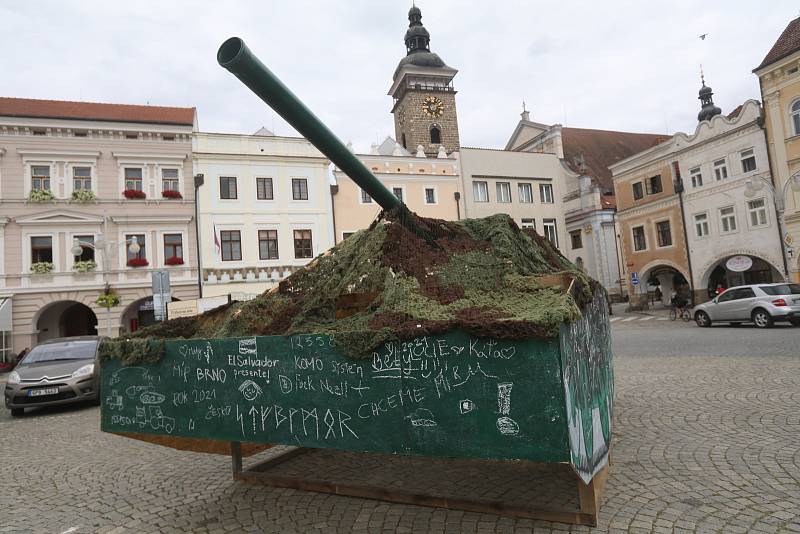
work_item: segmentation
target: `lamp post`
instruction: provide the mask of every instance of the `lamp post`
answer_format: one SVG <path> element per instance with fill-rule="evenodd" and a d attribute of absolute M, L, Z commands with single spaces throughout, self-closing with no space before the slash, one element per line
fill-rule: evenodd
<path fill-rule="evenodd" d="M 763 177 L 748 178 L 745 182 L 744 194 L 746 198 L 753 198 L 761 191 L 766 188 L 771 192 L 778 220 L 778 227 L 780 238 L 784 267 L 784 277 L 785 281 L 789 281 L 789 264 L 786 246 L 788 245 L 785 241 L 786 232 L 785 227 L 785 202 L 789 187 L 796 192 L 800 192 L 800 170 L 788 178 L 781 190 L 776 189 L 770 181 Z"/>
<path fill-rule="evenodd" d="M 102 273 L 104 286 L 108 286 L 108 275 L 109 265 L 107 260 L 109 252 L 113 247 L 115 243 L 107 240 L 101 235 L 94 244 L 89 242 L 81 241 L 77 237 L 73 237 L 73 242 L 70 251 L 73 256 L 80 256 L 83 252 L 84 247 L 100 252 L 103 265 Z M 141 248 L 136 237 L 132 236 L 130 240 L 126 240 L 127 250 L 134 254 L 138 254 Z M 110 307 L 106 307 L 107 335 L 111 337 L 111 330 Z"/>

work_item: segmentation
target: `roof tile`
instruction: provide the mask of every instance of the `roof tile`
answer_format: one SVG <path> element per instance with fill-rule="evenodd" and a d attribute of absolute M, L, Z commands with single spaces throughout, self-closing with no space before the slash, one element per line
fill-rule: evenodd
<path fill-rule="evenodd" d="M 790 22 L 763 60 L 759 66 L 754 69 L 754 71 L 758 70 L 779 60 L 799 50 L 800 50 L 800 16 Z"/>
<path fill-rule="evenodd" d="M 187 108 L 84 102 L 63 101 L 0 97 L 0 116 L 95 120 L 122 122 L 183 125 L 190 126 L 194 124 L 195 108 Z"/>

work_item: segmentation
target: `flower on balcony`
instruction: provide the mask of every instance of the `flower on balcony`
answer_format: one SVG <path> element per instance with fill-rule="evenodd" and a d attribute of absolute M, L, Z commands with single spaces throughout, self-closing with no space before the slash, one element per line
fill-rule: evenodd
<path fill-rule="evenodd" d="M 49 189 L 34 189 L 29 192 L 28 201 L 33 202 L 47 202 L 55 199 L 54 193 Z"/>
<path fill-rule="evenodd" d="M 51 262 L 35 262 L 31 264 L 30 269 L 34 274 L 47 274 L 51 272 L 54 268 L 54 264 Z"/>
<path fill-rule="evenodd" d="M 85 261 L 78 261 L 73 264 L 73 270 L 77 272 L 82 273 L 92 272 L 96 270 L 97 266 L 96 262 L 92 260 L 87 260 Z"/>
<path fill-rule="evenodd" d="M 116 306 L 120 304 L 120 297 L 116 293 L 110 286 L 111 285 L 106 284 L 105 288 L 103 293 L 99 295 L 95 302 L 98 305 L 105 308 L 111 308 Z"/>
<path fill-rule="evenodd" d="M 184 261 L 182 257 L 175 256 L 171 256 L 165 260 L 165 265 L 171 266 L 178 265 L 183 265 Z"/>
<path fill-rule="evenodd" d="M 149 263 L 146 258 L 140 258 L 136 257 L 138 258 L 132 258 L 127 261 L 127 266 L 132 267 L 144 267 L 149 265 Z"/>
<path fill-rule="evenodd" d="M 83 203 L 90 202 L 97 198 L 95 194 L 92 190 L 83 189 L 79 189 L 72 192 L 72 200 Z"/>
<path fill-rule="evenodd" d="M 166 190 L 162 191 L 162 198 L 177 199 L 182 199 L 183 197 L 181 193 L 179 191 L 175 190 Z"/>
<path fill-rule="evenodd" d="M 128 199 L 145 199 L 146 195 L 144 191 L 139 190 L 135 189 L 127 189 L 123 191 L 123 195 Z"/>

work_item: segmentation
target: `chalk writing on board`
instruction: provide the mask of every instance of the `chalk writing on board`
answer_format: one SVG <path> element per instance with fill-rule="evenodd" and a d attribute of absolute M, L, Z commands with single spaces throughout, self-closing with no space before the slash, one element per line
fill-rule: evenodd
<path fill-rule="evenodd" d="M 519 431 L 519 427 L 518 423 L 509 417 L 511 406 L 511 392 L 513 387 L 513 383 L 507 382 L 497 384 L 498 390 L 498 413 L 502 416 L 498 418 L 496 425 L 499 432 L 504 435 L 516 435 Z"/>
<path fill-rule="evenodd" d="M 245 355 L 250 354 L 256 354 L 257 348 L 256 338 L 252 336 L 252 338 L 239 339 L 238 348 L 239 354 Z"/>
<path fill-rule="evenodd" d="M 165 399 L 165 395 L 155 392 L 146 391 L 141 394 L 139 399 L 142 404 L 161 404 Z"/>
<path fill-rule="evenodd" d="M 121 410 L 124 408 L 123 397 L 118 394 L 117 390 L 112 390 L 111 395 L 106 397 L 106 403 L 107 407 L 111 410 Z"/>
<path fill-rule="evenodd" d="M 433 427 L 438 425 L 431 410 L 424 408 L 418 408 L 413 412 L 405 417 L 410 420 L 413 427 Z"/>
<path fill-rule="evenodd" d="M 459 402 L 459 411 L 462 415 L 470 412 L 475 409 L 475 405 L 473 401 L 469 399 L 464 399 Z"/>

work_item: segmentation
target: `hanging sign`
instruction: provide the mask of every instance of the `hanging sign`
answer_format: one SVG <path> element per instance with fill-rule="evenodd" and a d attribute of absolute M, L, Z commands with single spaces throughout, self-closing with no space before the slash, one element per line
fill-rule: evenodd
<path fill-rule="evenodd" d="M 738 255 L 739 256 L 734 256 L 728 259 L 726 263 L 726 268 L 730 271 L 737 272 L 741 272 L 746 271 L 752 267 L 753 263 L 752 259 L 748 256 Z"/>

